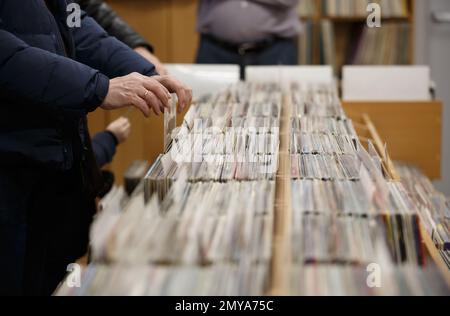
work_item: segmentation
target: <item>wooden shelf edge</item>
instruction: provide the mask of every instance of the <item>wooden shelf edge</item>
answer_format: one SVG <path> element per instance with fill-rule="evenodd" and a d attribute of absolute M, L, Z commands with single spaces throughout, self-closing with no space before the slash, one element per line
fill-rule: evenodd
<path fill-rule="evenodd" d="M 368 114 L 363 114 L 362 117 L 367 128 L 374 142 L 379 154 L 382 159 L 385 166 L 390 177 L 394 181 L 399 181 L 400 179 L 396 171 L 393 163 L 387 152 L 385 150 L 383 143 L 375 126 L 370 118 Z"/>
<path fill-rule="evenodd" d="M 425 248 L 427 249 L 428 253 L 436 265 L 447 284 L 450 288 L 450 270 L 449 268 L 441 256 L 431 237 L 427 231 L 421 221 L 420 223 L 420 230 L 422 238 L 423 243 L 425 244 Z"/>
<path fill-rule="evenodd" d="M 437 99 L 435 100 L 404 100 L 406 101 L 398 100 L 347 100 L 343 100 L 341 101 L 345 109 L 345 105 L 351 105 L 355 104 L 360 105 L 370 105 L 389 104 L 393 104 L 401 106 L 404 105 L 404 106 L 411 105 L 419 105 L 442 106 L 443 102 L 441 100 Z"/>
<path fill-rule="evenodd" d="M 274 231 L 273 252 L 271 268 L 271 285 L 269 291 L 269 295 L 275 295 L 277 296 L 289 294 L 289 274 L 291 262 L 290 251 L 291 247 L 290 240 L 291 207 L 290 158 L 289 150 L 290 134 L 290 122 L 291 110 L 290 99 L 286 94 L 283 99 L 280 127 L 280 139 L 279 162 L 279 167 L 276 179 L 276 189 L 274 223 Z"/>

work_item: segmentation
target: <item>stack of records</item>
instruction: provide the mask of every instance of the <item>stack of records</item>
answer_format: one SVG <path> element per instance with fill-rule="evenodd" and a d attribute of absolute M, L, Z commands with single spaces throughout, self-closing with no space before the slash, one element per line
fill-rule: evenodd
<path fill-rule="evenodd" d="M 92 256 L 94 263 L 83 272 L 82 288 L 75 291 L 62 286 L 58 293 L 62 295 L 97 295 L 120 294 L 157 295 L 263 295 L 269 292 L 274 227 L 275 177 L 278 168 L 279 132 L 282 97 L 281 88 L 273 84 L 238 84 L 191 107 L 186 115 L 182 126 L 172 131 L 170 143 L 165 153 L 159 156 L 146 175 L 142 186 L 138 186 L 121 212 L 106 211 L 98 215 L 92 229 Z M 117 200 L 108 195 L 107 200 Z"/>
<path fill-rule="evenodd" d="M 71 288 L 63 284 L 56 294 L 66 295 L 262 295 L 273 293 L 276 282 L 273 277 L 278 262 L 283 261 L 281 274 L 288 280 L 284 292 L 297 295 L 389 295 L 450 294 L 449 289 L 433 272 L 422 269 L 424 258 L 418 220 L 423 216 L 422 204 L 431 205 L 430 189 L 425 182 L 422 189 L 414 188 L 423 200 L 420 205 L 404 185 L 385 178 L 379 156 L 370 144 L 367 152 L 361 144 L 350 120 L 345 116 L 334 85 L 294 83 L 285 99 L 278 85 L 239 83 L 220 93 L 204 98 L 189 110 L 181 127 L 172 131 L 166 152 L 159 157 L 130 198 L 123 199 L 124 192 L 116 188 L 102 202 L 104 210 L 96 217 L 91 234 L 93 263 L 84 269 L 80 288 Z M 280 124 L 290 127 L 290 154 L 290 174 L 278 174 Z M 441 213 L 442 209 L 432 209 L 434 222 L 447 223 L 449 213 Z M 284 187 L 279 185 L 290 180 L 291 200 L 285 200 Z M 281 236 L 278 230 L 284 218 L 290 220 Z M 282 111 L 282 104 L 292 104 L 292 111 Z M 290 112 L 293 117 L 281 119 L 280 115 Z"/>
<path fill-rule="evenodd" d="M 410 265 L 390 266 L 386 264 L 382 266 L 373 265 L 368 267 L 374 269 L 369 271 L 366 267 L 347 265 L 324 265 L 294 266 L 290 286 L 290 290 L 293 295 L 312 296 L 425 296 L 448 295 L 449 291 L 447 286 L 441 275 L 434 269 L 419 269 L 414 265 Z"/>
<path fill-rule="evenodd" d="M 82 287 L 69 287 L 66 283 L 60 287 L 56 295 L 61 296 L 97 296 L 101 295 L 120 296 L 236 296 L 260 296 L 264 295 L 269 283 L 268 277 L 270 270 L 267 265 L 229 264 L 220 264 L 209 266 L 198 266 L 192 265 L 178 266 L 145 265 L 129 267 L 121 265 L 101 265 L 93 264 L 82 270 L 81 281 Z"/>
<path fill-rule="evenodd" d="M 208 98 L 190 108 L 181 127 L 172 132 L 172 140 L 167 152 L 159 157 L 149 171 L 145 178 L 145 195 L 147 199 L 156 192 L 162 200 L 173 182 L 182 172 L 188 174 L 188 180 L 192 182 L 216 182 L 239 181 L 273 180 L 278 169 L 279 133 L 282 92 L 279 86 L 272 84 L 246 84 L 240 83 L 213 97 Z"/>
<path fill-rule="evenodd" d="M 290 156 L 291 160 L 291 193 L 292 203 L 291 242 L 292 278 L 291 294 L 355 295 L 414 294 L 425 291 L 427 284 L 427 274 L 421 272 L 420 265 L 424 259 L 419 226 L 419 213 L 415 203 L 402 183 L 392 182 L 385 178 L 379 155 L 370 144 L 368 153 L 361 144 L 351 121 L 346 117 L 338 98 L 335 87 L 322 85 L 305 87 L 294 83 L 292 90 L 293 110 L 291 120 Z M 412 278 L 410 282 L 392 292 L 374 291 L 366 285 L 365 281 L 368 274 L 365 269 L 372 264 L 377 264 L 385 268 L 390 266 L 396 281 Z M 420 285 L 414 289 L 415 282 Z"/>
<path fill-rule="evenodd" d="M 125 172 L 124 177 L 124 184 L 125 190 L 129 196 L 130 195 L 131 195 L 136 187 L 137 187 L 144 177 L 149 167 L 149 165 L 147 161 L 143 160 L 137 160 L 132 162 L 132 163 Z"/>
<path fill-rule="evenodd" d="M 431 182 L 425 175 L 425 174 L 416 167 L 402 163 L 396 163 L 395 167 L 399 174 L 402 182 L 405 186 L 418 209 L 421 220 L 424 225 L 427 232 L 430 235 L 442 257 L 450 269 L 450 201 L 440 192 L 436 190 Z"/>
<path fill-rule="evenodd" d="M 254 263 L 269 264 L 271 259 L 272 231 L 273 231 L 275 182 L 271 181 L 239 182 L 234 183 L 191 183 L 178 179 L 160 205 L 156 196 L 144 206 L 142 196 L 137 195 L 126 207 L 123 213 L 107 231 L 98 238 L 99 234 L 93 234 L 93 256 L 98 262 L 134 264 L 184 264 L 207 265 L 218 263 Z M 106 212 L 98 216 L 97 222 L 106 223 L 111 216 Z"/>
<path fill-rule="evenodd" d="M 292 114 L 293 118 L 310 117 L 318 117 L 325 118 L 329 117 L 334 118 L 345 118 L 346 116 L 339 99 L 336 86 L 332 84 L 311 84 L 313 83 L 305 84 L 296 82 L 292 84 L 291 89 Z"/>

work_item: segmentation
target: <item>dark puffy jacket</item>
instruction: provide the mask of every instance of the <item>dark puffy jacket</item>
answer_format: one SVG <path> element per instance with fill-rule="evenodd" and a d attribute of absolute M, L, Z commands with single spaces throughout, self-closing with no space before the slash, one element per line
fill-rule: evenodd
<path fill-rule="evenodd" d="M 96 134 L 92 137 L 92 146 L 94 154 L 97 164 L 99 168 L 103 168 L 104 166 L 112 161 L 115 154 L 118 143 L 116 136 L 112 133 L 108 131 L 104 131 Z"/>
<path fill-rule="evenodd" d="M 122 20 L 112 8 L 102 0 L 75 0 L 80 5 L 81 9 L 85 11 L 90 16 L 96 20 L 110 35 L 115 37 L 133 49 L 140 46 L 145 47 L 150 51 L 153 52 L 153 47 L 141 36 L 135 31 L 123 20 Z"/>
<path fill-rule="evenodd" d="M 30 1 L 0 0 L 0 165 L 11 165 L 18 166 L 38 164 L 64 170 L 71 169 L 75 157 L 83 152 L 83 142 L 79 139 L 86 139 L 87 133 L 85 119 L 87 113 L 94 110 L 103 102 L 109 87 L 109 78 L 126 75 L 132 72 L 138 72 L 145 75 L 155 75 L 154 66 L 115 38 L 110 36 L 91 18 L 82 11 L 80 28 L 68 28 L 67 23 L 67 3 L 72 1 L 60 0 L 34 0 Z"/>

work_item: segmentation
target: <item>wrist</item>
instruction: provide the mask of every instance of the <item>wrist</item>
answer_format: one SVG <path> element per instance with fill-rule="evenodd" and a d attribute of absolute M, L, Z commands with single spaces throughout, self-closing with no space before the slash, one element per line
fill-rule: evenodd
<path fill-rule="evenodd" d="M 97 78 L 97 82 L 96 90 L 95 94 L 90 97 L 90 98 L 86 100 L 85 105 L 87 112 L 91 112 L 95 111 L 98 107 L 102 107 L 107 99 L 110 89 L 110 82 L 109 78 L 104 75 L 100 73 L 98 73 Z"/>
<path fill-rule="evenodd" d="M 152 46 L 148 44 L 144 43 L 139 43 L 139 44 L 134 46 L 133 48 L 134 50 L 138 49 L 147 51 L 148 52 L 153 54 L 154 52 L 154 50 Z"/>
<path fill-rule="evenodd" d="M 143 46 L 138 46 L 134 48 L 134 51 L 139 53 L 144 52 L 149 53 L 151 54 L 152 52 L 150 50 L 149 51 L 147 47 Z"/>
<path fill-rule="evenodd" d="M 107 129 L 106 132 L 110 135 L 113 140 L 115 145 L 117 146 L 119 143 L 118 137 L 117 137 L 113 131 Z"/>

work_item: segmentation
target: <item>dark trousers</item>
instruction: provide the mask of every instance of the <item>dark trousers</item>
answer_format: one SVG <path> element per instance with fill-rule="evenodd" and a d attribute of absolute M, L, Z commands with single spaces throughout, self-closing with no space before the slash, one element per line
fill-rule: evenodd
<path fill-rule="evenodd" d="M 231 44 L 229 48 L 224 45 L 220 45 L 217 41 L 211 40 L 209 36 L 202 35 L 197 55 L 197 63 L 202 64 L 235 64 L 240 65 L 241 71 L 241 79 L 245 80 L 245 66 L 250 65 L 298 65 L 298 51 L 297 42 L 294 38 L 284 39 L 279 38 L 271 41 L 269 45 L 244 53 L 246 54 L 239 53 L 238 48 L 234 49 Z"/>
<path fill-rule="evenodd" d="M 87 251 L 89 226 L 95 210 L 94 200 L 89 200 L 83 192 L 79 168 L 66 172 L 50 171 L 38 168 L 14 168 L 0 166 L 0 270 L 2 275 L 0 283 L 0 295 L 50 295 L 65 276 L 67 267 Z"/>

